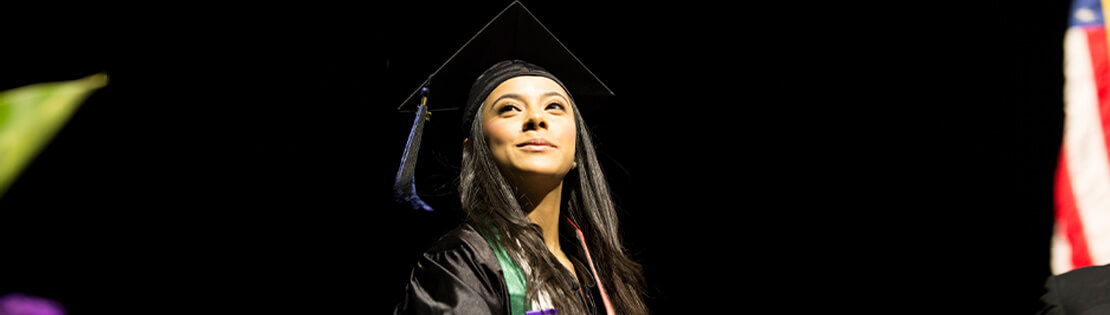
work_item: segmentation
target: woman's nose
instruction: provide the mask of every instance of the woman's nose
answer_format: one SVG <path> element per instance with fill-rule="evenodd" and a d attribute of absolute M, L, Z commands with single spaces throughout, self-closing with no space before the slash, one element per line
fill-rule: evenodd
<path fill-rule="evenodd" d="M 527 131 L 541 129 L 547 129 L 548 126 L 541 112 L 531 112 L 527 117 L 524 123 L 523 130 L 521 131 Z"/>

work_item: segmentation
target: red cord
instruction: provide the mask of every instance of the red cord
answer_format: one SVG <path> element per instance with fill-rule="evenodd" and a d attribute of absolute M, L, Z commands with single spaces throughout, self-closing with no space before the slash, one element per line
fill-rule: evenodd
<path fill-rule="evenodd" d="M 564 218 L 576 229 L 578 236 L 587 258 L 590 267 L 593 272 L 595 280 L 599 288 L 607 313 L 610 315 L 616 314 L 613 308 L 597 271 L 591 257 L 590 252 L 585 241 L 585 238 L 583 233 L 576 224 L 564 215 Z"/>

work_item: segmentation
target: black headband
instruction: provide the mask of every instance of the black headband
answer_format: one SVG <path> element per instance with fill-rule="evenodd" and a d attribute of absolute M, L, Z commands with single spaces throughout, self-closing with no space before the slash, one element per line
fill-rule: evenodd
<path fill-rule="evenodd" d="M 469 132 L 475 116 L 485 99 L 495 88 L 503 82 L 512 78 L 522 76 L 539 76 L 548 78 L 554 81 L 562 87 L 567 93 L 572 103 L 574 99 L 570 97 L 570 92 L 563 83 L 552 74 L 546 70 L 536 65 L 520 60 L 513 60 L 507 60 L 496 63 L 484 72 L 476 79 L 471 88 L 467 100 L 468 100 L 462 118 L 462 129 L 465 131 L 464 136 L 469 136 Z"/>

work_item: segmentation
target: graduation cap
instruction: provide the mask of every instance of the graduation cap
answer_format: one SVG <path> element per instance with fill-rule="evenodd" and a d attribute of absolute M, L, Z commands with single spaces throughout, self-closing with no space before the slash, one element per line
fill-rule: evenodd
<path fill-rule="evenodd" d="M 570 95 L 581 96 L 610 96 L 614 93 L 568 49 L 519 1 L 514 1 L 494 17 L 439 67 L 398 106 L 397 110 L 404 112 L 416 112 L 413 125 L 408 137 L 394 186 L 395 196 L 398 202 L 406 204 L 415 209 L 434 210 L 417 195 L 413 178 L 422 136 L 431 111 L 468 110 L 468 96 L 473 82 L 490 67 L 504 60 L 522 60 L 542 68 L 558 79 Z"/>

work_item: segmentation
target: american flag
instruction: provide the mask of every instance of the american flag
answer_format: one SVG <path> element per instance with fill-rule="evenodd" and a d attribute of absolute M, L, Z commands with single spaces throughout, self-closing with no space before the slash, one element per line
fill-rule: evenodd
<path fill-rule="evenodd" d="M 1074 0 L 1068 28 L 1065 37 L 1065 131 L 1057 169 L 1055 196 L 1056 202 L 1056 222 L 1052 238 L 1051 269 L 1054 274 L 1060 274 L 1081 267 L 1110 263 L 1110 156 L 1107 149 L 1110 145 L 1110 54 L 1102 4 L 1099 0 Z"/>

